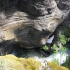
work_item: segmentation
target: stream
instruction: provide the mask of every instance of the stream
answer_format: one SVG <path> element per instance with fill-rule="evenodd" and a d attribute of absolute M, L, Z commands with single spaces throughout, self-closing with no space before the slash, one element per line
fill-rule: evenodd
<path fill-rule="evenodd" d="M 22 50 L 22 48 L 14 50 L 12 53 L 13 54 L 19 57 L 27 58 L 32 57 L 41 62 L 47 61 L 51 62 L 52 61 L 56 61 L 59 65 L 63 65 L 67 60 L 68 56 L 70 56 L 70 49 L 68 47 L 70 46 L 68 46 L 65 51 L 61 50 L 59 52 L 50 54 L 48 53 L 43 52 L 45 51 L 38 49 L 40 48 L 30 49 L 25 49 L 23 48 Z"/>
<path fill-rule="evenodd" d="M 49 62 L 54 61 L 58 63 L 59 65 L 63 65 L 68 68 L 68 62 L 69 62 L 68 58 L 70 55 L 70 46 L 69 48 L 70 44 L 67 44 L 65 45 L 66 49 L 65 50 L 61 50 L 55 53 L 51 53 L 51 55 L 49 52 L 45 52 L 45 51 L 39 48 L 37 48 L 27 49 L 18 47 L 11 53 L 14 55 L 18 57 L 20 57 L 27 58 L 32 57 L 41 62 L 42 63 L 45 61 Z M 53 35 L 50 39 L 48 39 L 47 43 L 51 43 L 54 37 Z M 70 58 L 69 57 L 69 59 L 70 59 Z"/>

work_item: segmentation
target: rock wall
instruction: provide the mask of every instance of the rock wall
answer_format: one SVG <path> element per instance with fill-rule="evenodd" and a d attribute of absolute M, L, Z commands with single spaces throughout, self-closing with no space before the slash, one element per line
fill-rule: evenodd
<path fill-rule="evenodd" d="M 14 1 L 9 0 L 5 1 L 6 0 L 0 0 L 0 42 L 2 43 L 3 41 L 6 42 L 9 40 L 12 43 L 17 43 L 21 45 L 21 47 L 29 48 L 36 47 L 40 47 L 46 44 L 46 41 L 49 37 L 55 30 L 60 23 L 65 19 L 68 14 L 70 9 L 69 10 L 70 6 L 70 1 L 68 0 L 64 1 L 66 0 L 55 0 L 57 1 L 53 0 L 29 0 L 31 1 L 27 0 L 12 0 Z M 9 42 L 5 44 L 10 44 Z"/>

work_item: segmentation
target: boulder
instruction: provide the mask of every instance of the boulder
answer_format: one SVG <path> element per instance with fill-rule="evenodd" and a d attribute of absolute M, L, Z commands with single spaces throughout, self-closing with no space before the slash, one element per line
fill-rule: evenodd
<path fill-rule="evenodd" d="M 1 0 L 0 3 L 0 43 L 7 42 L 6 44 L 17 43 L 21 45 L 21 47 L 28 48 L 40 47 L 46 44 L 46 42 L 49 37 L 55 30 L 60 23 L 65 19 L 68 14 L 70 9 L 69 8 L 69 4 L 66 4 L 66 8 L 62 9 L 60 5 L 64 6 L 63 5 L 62 3 L 68 3 L 66 2 L 70 3 L 69 0 L 63 1 L 61 2 L 61 0 L 57 1 L 59 0 L 29 0 L 31 1 L 27 0 L 16 0 L 10 1 L 12 0 L 7 0 L 6 2 L 3 0 Z M 67 8 L 69 9 L 66 9 Z"/>

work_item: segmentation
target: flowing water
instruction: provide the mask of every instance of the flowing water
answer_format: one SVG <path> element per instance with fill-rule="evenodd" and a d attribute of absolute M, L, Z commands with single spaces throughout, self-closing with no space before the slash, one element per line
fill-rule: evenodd
<path fill-rule="evenodd" d="M 61 50 L 56 53 L 48 54 L 50 53 L 45 52 L 42 50 L 38 48 L 32 49 L 26 49 L 22 48 L 24 49 L 20 48 L 22 49 L 17 49 L 11 53 L 19 57 L 22 57 L 27 58 L 32 57 L 41 62 L 48 61 L 55 61 L 60 65 L 64 64 L 66 61 L 68 57 L 69 55 L 70 57 L 70 49 L 68 48 L 67 47 L 65 51 L 63 50 Z M 67 61 L 66 66 L 68 63 Z"/>

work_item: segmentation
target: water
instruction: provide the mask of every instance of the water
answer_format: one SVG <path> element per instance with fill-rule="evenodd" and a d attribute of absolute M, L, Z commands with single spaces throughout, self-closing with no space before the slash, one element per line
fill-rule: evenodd
<path fill-rule="evenodd" d="M 23 48 L 19 49 L 19 48 L 13 51 L 12 54 L 17 55 L 15 56 L 20 57 L 27 58 L 32 57 L 39 61 L 44 65 L 45 63 L 43 62 L 47 61 L 46 62 L 50 61 L 48 62 L 54 61 L 58 63 L 59 65 L 63 65 L 67 67 L 68 67 L 68 64 L 67 59 L 69 55 L 70 57 L 70 49 L 69 45 L 65 45 L 66 47 L 66 49 L 65 50 L 61 50 L 55 53 L 49 54 L 48 52 L 44 52 L 43 50 L 39 48 L 29 49 L 25 49 Z"/>
<path fill-rule="evenodd" d="M 27 58 L 32 57 L 41 62 L 47 61 L 51 61 L 49 62 L 54 61 L 55 61 L 60 65 L 66 62 L 66 60 L 70 53 L 70 51 L 67 47 L 65 51 L 63 50 L 60 51 L 56 53 L 51 53 L 53 54 L 49 55 L 50 54 L 43 52 L 45 53 L 46 56 L 43 55 L 40 51 L 44 52 L 42 51 L 43 50 L 37 49 L 27 49 L 29 50 L 25 49 L 19 49 L 12 52 L 12 54 L 17 55 L 15 56 Z"/>

